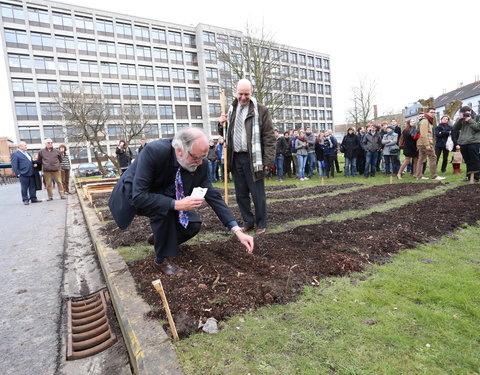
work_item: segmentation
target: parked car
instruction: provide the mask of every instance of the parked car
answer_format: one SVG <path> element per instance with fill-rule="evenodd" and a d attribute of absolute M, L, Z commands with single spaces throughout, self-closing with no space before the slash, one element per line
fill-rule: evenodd
<path fill-rule="evenodd" d="M 103 165 L 107 172 L 117 172 L 117 170 L 114 164 L 109 160 L 107 160 Z"/>
<path fill-rule="evenodd" d="M 78 167 L 77 172 L 77 176 L 80 177 L 85 177 L 101 175 L 101 173 L 99 170 L 97 165 L 93 163 L 80 163 Z"/>

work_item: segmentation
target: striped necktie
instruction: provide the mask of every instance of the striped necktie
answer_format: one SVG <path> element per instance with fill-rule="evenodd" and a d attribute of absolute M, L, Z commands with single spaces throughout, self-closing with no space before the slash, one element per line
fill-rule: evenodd
<path fill-rule="evenodd" d="M 238 104 L 234 128 L 234 151 L 242 151 L 242 136 L 244 128 L 244 122 L 243 115 L 244 107 Z"/>
<path fill-rule="evenodd" d="M 181 175 L 181 167 L 179 167 L 176 174 L 175 181 L 176 200 L 180 200 L 184 198 L 185 198 L 183 185 Z M 189 218 L 187 213 L 180 209 L 179 214 L 179 221 L 181 225 L 185 228 L 187 228 L 189 222 Z"/>

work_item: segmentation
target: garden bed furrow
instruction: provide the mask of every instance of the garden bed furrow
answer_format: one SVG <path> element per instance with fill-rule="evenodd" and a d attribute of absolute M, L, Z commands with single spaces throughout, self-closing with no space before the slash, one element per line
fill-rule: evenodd
<path fill-rule="evenodd" d="M 321 277 L 347 274 L 353 271 L 361 271 L 373 263 L 382 263 L 388 261 L 392 254 L 402 249 L 414 247 L 421 243 L 437 239 L 452 232 L 464 224 L 475 224 L 480 218 L 480 191 L 476 185 L 467 185 L 447 190 L 444 194 L 425 199 L 383 212 L 376 212 L 360 218 L 298 227 L 286 232 L 269 234 L 256 238 L 254 255 L 246 254 L 241 244 L 233 238 L 225 242 L 215 242 L 198 245 L 185 245 L 181 247 L 181 255 L 174 261 L 188 271 L 184 274 L 173 276 L 160 275 L 151 265 L 153 257 L 130 263 L 129 268 L 137 284 L 139 292 L 153 306 L 160 306 L 159 298 L 151 284 L 151 280 L 161 277 L 180 334 L 184 336 L 196 331 L 199 321 L 211 317 L 220 319 L 265 305 L 285 303 L 294 299 L 305 284 L 316 284 Z M 155 307 L 150 315 L 155 318 L 164 318 L 162 309 Z M 381 187 L 387 192 L 392 186 L 386 185 Z"/>

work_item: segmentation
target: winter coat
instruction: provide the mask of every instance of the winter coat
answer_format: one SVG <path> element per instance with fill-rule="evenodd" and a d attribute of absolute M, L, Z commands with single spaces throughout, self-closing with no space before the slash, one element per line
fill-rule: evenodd
<path fill-rule="evenodd" d="M 306 156 L 308 155 L 308 143 L 305 141 L 303 141 L 298 138 L 296 139 L 295 148 L 296 146 L 297 155 L 301 155 Z"/>
<path fill-rule="evenodd" d="M 449 124 L 445 124 L 441 123 L 441 124 L 435 127 L 434 133 L 436 141 L 435 146 L 438 148 L 445 148 L 449 136 L 450 136 L 453 129 Z"/>
<path fill-rule="evenodd" d="M 416 144 L 416 140 L 411 136 L 411 130 L 406 130 L 406 129 L 401 133 L 403 134 L 404 144 L 403 152 L 404 156 L 409 157 L 418 157 L 418 153 Z"/>
<path fill-rule="evenodd" d="M 125 150 L 126 149 L 120 149 L 118 146 L 116 149 L 116 153 L 120 168 L 129 168 L 127 167 L 131 164 L 132 154 L 132 153 L 129 147 Z"/>
<path fill-rule="evenodd" d="M 331 135 L 327 137 L 324 137 L 323 148 L 324 155 L 335 155 L 337 151 L 338 143 L 336 139 L 333 135 Z"/>
<path fill-rule="evenodd" d="M 346 134 L 343 139 L 342 141 L 340 150 L 343 152 L 345 157 L 350 159 L 355 158 L 357 157 L 360 149 L 360 143 L 358 137 L 354 134 Z"/>
<path fill-rule="evenodd" d="M 387 133 L 383 136 L 382 141 L 383 149 L 382 154 L 386 156 L 395 155 L 399 155 L 399 151 L 393 153 L 392 154 L 391 149 L 393 146 L 398 147 L 397 144 L 398 138 L 398 134 L 394 132 L 392 132 L 392 134 Z"/>
<path fill-rule="evenodd" d="M 276 143 L 276 156 L 282 155 L 285 156 L 288 146 L 284 136 L 281 135 L 277 138 Z"/>
<path fill-rule="evenodd" d="M 373 134 L 370 131 L 365 134 L 365 136 L 363 140 L 364 150 L 368 152 L 374 152 L 379 151 L 382 147 L 381 139 L 382 141 L 382 139 L 378 131 Z"/>
<path fill-rule="evenodd" d="M 308 146 L 308 153 L 313 153 L 315 150 L 315 135 L 311 132 L 309 133 L 305 133 L 305 137 L 307 138 Z"/>
<path fill-rule="evenodd" d="M 457 139 L 457 143 L 460 145 L 476 144 L 480 143 L 480 123 L 475 122 L 471 117 L 467 122 L 465 119 L 459 119 L 454 123 L 453 129 L 456 133 L 461 132 Z"/>
<path fill-rule="evenodd" d="M 216 149 L 215 145 L 211 146 L 209 146 L 208 154 L 207 155 L 207 159 L 212 162 L 214 162 L 218 160 L 217 150 Z"/>
<path fill-rule="evenodd" d="M 315 145 L 315 152 L 317 161 L 323 161 L 324 159 L 323 143 L 316 142 Z"/>
<path fill-rule="evenodd" d="M 420 122 L 418 126 L 419 126 L 420 132 L 420 138 L 418 138 L 417 143 L 417 147 L 422 146 L 428 147 L 432 147 L 434 146 L 433 135 L 433 123 L 431 123 L 425 116 Z"/>

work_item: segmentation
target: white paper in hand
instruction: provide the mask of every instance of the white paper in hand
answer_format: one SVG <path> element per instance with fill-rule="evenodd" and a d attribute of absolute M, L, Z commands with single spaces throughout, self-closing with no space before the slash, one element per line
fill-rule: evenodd
<path fill-rule="evenodd" d="M 195 187 L 192 192 L 191 197 L 198 198 L 203 198 L 205 195 L 208 189 L 209 188 Z"/>

